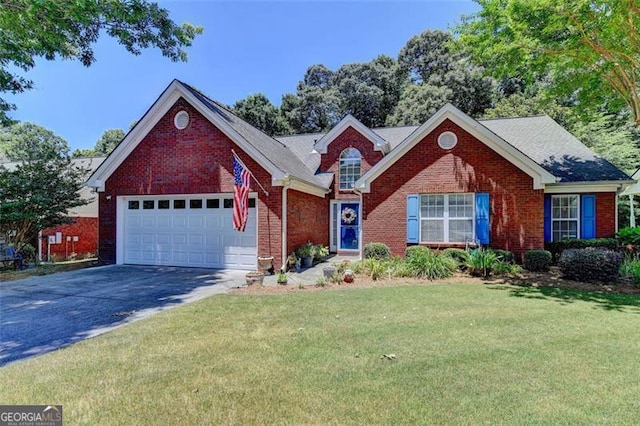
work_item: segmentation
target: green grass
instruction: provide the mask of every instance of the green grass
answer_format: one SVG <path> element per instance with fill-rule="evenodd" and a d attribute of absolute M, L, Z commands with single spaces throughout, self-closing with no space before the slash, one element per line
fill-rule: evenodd
<path fill-rule="evenodd" d="M 475 285 L 432 285 L 292 293 L 266 296 L 220 295 L 160 314 L 99 337 L 47 355 L 0 368 L 0 400 L 5 404 L 63 404 L 66 424 L 261 424 L 288 424 L 529 423 L 636 424 L 640 410 L 640 338 L 640 301 L 638 297 L 546 289 Z M 395 354 L 395 361 L 384 358 L 384 354 Z"/>

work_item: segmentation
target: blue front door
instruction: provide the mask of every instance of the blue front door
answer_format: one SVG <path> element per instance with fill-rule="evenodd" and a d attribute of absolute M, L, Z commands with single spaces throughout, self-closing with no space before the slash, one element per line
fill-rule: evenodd
<path fill-rule="evenodd" d="M 359 235 L 360 231 L 359 227 L 360 221 L 359 203 L 339 203 L 339 215 L 338 221 L 340 225 L 339 234 L 339 250 L 359 250 Z"/>

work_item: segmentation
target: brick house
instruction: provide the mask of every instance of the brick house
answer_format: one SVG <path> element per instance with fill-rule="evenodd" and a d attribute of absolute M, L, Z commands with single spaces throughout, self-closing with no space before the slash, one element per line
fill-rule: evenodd
<path fill-rule="evenodd" d="M 396 255 L 403 255 L 407 245 L 422 244 L 434 247 L 463 247 L 471 242 L 510 250 L 519 255 L 530 248 L 543 248 L 544 242 L 564 238 L 593 238 L 613 235 L 617 229 L 617 195 L 634 180 L 594 153 L 547 116 L 488 120 L 475 120 L 448 104 L 420 126 L 370 129 L 349 115 L 326 134 L 308 134 L 272 138 L 257 130 L 224 107 L 184 83 L 174 80 L 90 179 L 88 184 L 99 192 L 99 253 L 102 263 L 118 263 L 255 269 L 257 256 L 274 256 L 278 266 L 288 254 L 307 241 L 329 245 L 331 251 L 359 255 L 367 242 L 385 242 Z M 249 222 L 244 233 L 232 228 L 234 178 L 232 150 L 245 163 L 264 190 L 251 181 Z"/>
<path fill-rule="evenodd" d="M 68 212 L 68 216 L 72 219 L 71 223 L 47 229 L 40 232 L 37 258 L 42 261 L 47 260 L 63 260 L 74 258 L 94 257 L 98 250 L 98 199 L 89 187 L 83 187 L 80 192 L 81 197 L 89 201 L 86 205 L 75 208 Z M 94 172 L 106 157 L 74 158 L 71 163 L 75 167 L 81 167 L 87 169 L 89 173 Z"/>

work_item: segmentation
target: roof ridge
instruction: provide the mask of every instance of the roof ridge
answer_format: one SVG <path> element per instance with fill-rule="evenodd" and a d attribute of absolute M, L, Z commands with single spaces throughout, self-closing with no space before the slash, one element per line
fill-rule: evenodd
<path fill-rule="evenodd" d="M 499 117 L 485 118 L 477 119 L 476 121 L 482 122 L 483 121 L 506 120 L 522 119 L 531 118 L 547 117 L 552 118 L 547 114 L 538 114 L 536 115 L 519 116 L 505 117 Z"/>
<path fill-rule="evenodd" d="M 286 145 L 279 141 L 274 137 L 267 134 L 259 128 L 248 122 L 244 119 L 240 117 L 235 113 L 227 106 L 218 101 L 211 98 L 199 90 L 194 88 L 188 84 L 178 80 L 177 81 L 199 94 L 207 100 L 231 115 L 238 120 L 247 125 L 252 127 L 266 136 L 270 138 L 285 148 L 289 149 Z"/>

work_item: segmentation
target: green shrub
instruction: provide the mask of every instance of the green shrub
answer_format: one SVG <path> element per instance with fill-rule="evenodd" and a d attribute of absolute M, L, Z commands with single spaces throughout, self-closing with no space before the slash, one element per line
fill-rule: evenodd
<path fill-rule="evenodd" d="M 373 242 L 365 245 L 364 250 L 364 258 L 367 259 L 371 258 L 378 259 L 388 259 L 392 256 L 389 248 L 386 244 L 377 242 Z"/>
<path fill-rule="evenodd" d="M 630 245 L 635 246 L 640 246 L 640 227 L 628 227 L 620 230 L 616 235 L 618 242 L 619 246 L 624 247 Z"/>
<path fill-rule="evenodd" d="M 616 250 L 619 246 L 618 240 L 615 238 L 598 238 L 594 239 L 570 239 L 554 242 L 545 243 L 545 249 L 551 252 L 553 262 L 558 262 L 559 259 L 563 251 L 567 249 L 579 249 L 591 247 L 598 248 L 603 248 L 611 250 Z"/>
<path fill-rule="evenodd" d="M 619 277 L 620 269 L 622 258 L 621 254 L 612 250 L 590 247 L 582 249 L 568 249 L 563 251 L 559 261 L 559 266 L 564 276 L 568 278 L 580 281 L 595 281 L 609 282 L 614 280 Z"/>
<path fill-rule="evenodd" d="M 510 263 L 515 263 L 515 258 L 514 254 L 510 251 L 501 249 L 492 249 L 499 259 L 505 262 Z"/>
<path fill-rule="evenodd" d="M 631 278 L 636 286 L 640 286 L 640 260 L 636 257 L 627 257 L 623 262 L 621 266 L 620 271 L 621 275 L 626 276 Z"/>
<path fill-rule="evenodd" d="M 423 249 L 412 250 L 408 255 L 406 262 L 416 277 L 430 279 L 430 280 L 446 278 L 452 276 L 457 268 L 457 262 L 452 258 L 445 256 L 439 256 L 425 247 L 419 247 Z M 412 248 L 418 248 L 417 245 Z"/>
<path fill-rule="evenodd" d="M 406 248 L 405 252 L 405 256 L 407 259 L 411 258 L 414 254 L 418 254 L 422 255 L 425 252 L 430 252 L 430 251 L 429 247 L 416 245 L 417 246 L 410 246 Z"/>
<path fill-rule="evenodd" d="M 468 253 L 466 250 L 457 248 L 447 248 L 442 252 L 442 256 L 449 257 L 457 261 L 458 262 L 458 266 L 461 270 L 465 268 L 468 260 Z"/>
<path fill-rule="evenodd" d="M 521 267 L 514 263 L 504 261 L 504 260 L 499 259 L 492 265 L 492 273 L 496 275 L 518 275 L 521 271 Z"/>
<path fill-rule="evenodd" d="M 313 253 L 314 260 L 318 261 L 323 259 L 329 255 L 329 248 L 320 244 L 317 244 L 313 245 L 312 253 Z"/>
<path fill-rule="evenodd" d="M 550 266 L 552 262 L 552 255 L 550 251 L 544 250 L 528 250 L 524 256 L 524 268 L 530 271 L 536 272 L 543 271 L 548 271 Z"/>
<path fill-rule="evenodd" d="M 493 266 L 499 260 L 497 255 L 492 249 L 473 249 L 469 253 L 469 258 L 467 262 L 467 266 L 472 275 L 487 277 L 491 274 Z"/>

